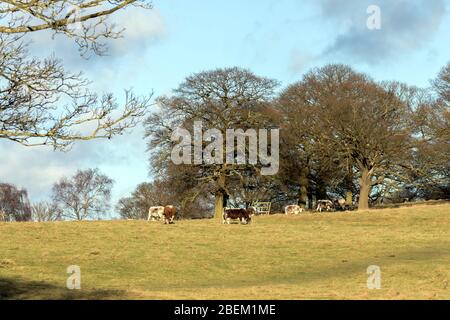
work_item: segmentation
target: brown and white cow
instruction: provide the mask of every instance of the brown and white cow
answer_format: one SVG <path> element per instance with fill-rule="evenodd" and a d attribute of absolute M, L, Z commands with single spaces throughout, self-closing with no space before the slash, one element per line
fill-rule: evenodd
<path fill-rule="evenodd" d="M 349 209 L 349 205 L 348 207 L 346 200 L 342 198 L 333 201 L 334 208 L 337 210 L 339 210 L 344 211 Z"/>
<path fill-rule="evenodd" d="M 252 222 L 252 218 L 256 213 L 256 209 L 252 207 L 247 209 L 237 208 L 224 208 L 223 219 L 223 224 L 230 224 L 232 220 L 238 220 L 243 224 L 251 224 Z"/>
<path fill-rule="evenodd" d="M 319 212 L 327 211 L 329 212 L 333 210 L 334 208 L 333 202 L 329 200 L 320 200 L 316 203 L 318 203 L 317 209 L 315 209 Z"/>
<path fill-rule="evenodd" d="M 164 208 L 163 217 L 164 215 L 165 224 L 174 224 L 174 220 L 176 215 L 176 209 L 174 206 L 170 205 Z"/>
<path fill-rule="evenodd" d="M 303 212 L 303 208 L 297 205 L 287 205 L 285 209 L 285 214 L 288 215 L 293 215 L 293 214 L 297 215 Z"/>
<path fill-rule="evenodd" d="M 164 210 L 165 208 L 161 206 L 156 206 L 158 207 L 150 207 L 148 217 L 148 221 L 161 221 L 164 214 Z"/>

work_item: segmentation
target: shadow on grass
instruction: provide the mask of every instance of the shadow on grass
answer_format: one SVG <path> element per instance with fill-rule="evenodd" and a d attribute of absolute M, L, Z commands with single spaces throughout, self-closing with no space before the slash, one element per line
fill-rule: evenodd
<path fill-rule="evenodd" d="M 52 284 L 44 282 L 32 281 L 22 279 L 0 278 L 0 300 L 107 300 L 124 299 L 126 296 L 126 292 L 118 290 L 82 290 L 70 290 L 64 287 L 56 286 Z"/>
<path fill-rule="evenodd" d="M 310 271 L 308 270 L 293 271 L 289 273 L 275 275 L 267 284 L 273 283 L 288 284 L 293 282 L 293 279 L 297 279 L 303 283 L 329 279 L 331 281 L 336 278 L 345 278 L 352 277 L 358 274 L 364 282 L 367 278 L 367 268 L 371 265 L 377 265 L 383 270 L 394 265 L 401 265 L 424 262 L 428 261 L 432 262 L 439 258 L 450 255 L 447 245 L 418 249 L 401 250 L 395 249 L 389 250 L 379 256 L 369 256 L 346 260 L 344 254 L 339 258 L 336 257 L 336 264 L 324 266 Z M 418 273 L 427 271 L 424 265 L 417 265 Z M 446 284 L 443 282 L 438 285 L 443 285 L 438 289 L 446 289 Z M 259 282 L 255 282 L 254 285 L 264 284 L 259 280 Z M 409 269 L 410 272 L 414 270 Z"/>

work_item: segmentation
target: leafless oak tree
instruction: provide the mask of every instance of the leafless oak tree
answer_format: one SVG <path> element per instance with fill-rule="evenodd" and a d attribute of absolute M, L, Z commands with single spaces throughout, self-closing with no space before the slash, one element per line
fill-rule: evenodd
<path fill-rule="evenodd" d="M 417 107 L 412 118 L 415 144 L 413 161 L 409 167 L 408 176 L 409 180 L 407 185 L 410 192 L 423 199 L 450 199 L 450 63 L 448 63 L 439 74 L 437 78 L 432 81 L 432 92 L 424 90 L 420 97 L 420 102 Z"/>
<path fill-rule="evenodd" d="M 144 97 L 137 97 L 130 91 L 126 91 L 124 106 L 120 107 L 116 99 L 112 94 L 97 95 L 89 90 L 89 82 L 79 73 L 70 73 L 63 68 L 61 61 L 54 57 L 43 59 L 31 57 L 25 37 L 29 33 L 50 30 L 73 39 L 79 46 L 82 55 L 89 53 L 103 54 L 106 49 L 100 39 L 120 37 L 122 30 L 117 30 L 107 21 L 110 15 L 129 6 L 152 7 L 148 2 L 134 0 L 116 1 L 83 1 L 79 0 L 71 1 L 17 1 L 0 1 L 0 139 L 7 139 L 27 146 L 48 145 L 58 149 L 67 149 L 74 141 L 107 138 L 124 133 L 126 129 L 134 127 L 150 105 L 151 95 Z"/>
<path fill-rule="evenodd" d="M 224 136 L 227 129 L 246 129 L 272 128 L 267 122 L 261 112 L 270 102 L 273 98 L 274 90 L 279 83 L 274 80 L 258 76 L 247 70 L 238 68 L 227 68 L 203 72 L 190 76 L 174 91 L 172 96 L 165 96 L 158 99 L 160 112 L 150 116 L 146 122 L 147 134 L 149 138 L 149 150 L 152 150 L 152 167 L 163 172 L 173 168 L 171 164 L 170 153 L 174 144 L 171 140 L 172 133 L 178 128 L 184 128 L 193 132 L 193 125 L 195 121 L 202 121 L 204 131 L 211 129 L 218 129 Z M 259 165 L 243 165 L 225 163 L 221 164 L 195 164 L 189 168 L 176 170 L 190 173 L 192 188 L 198 190 L 192 193 L 191 199 L 195 199 L 199 194 L 208 190 L 215 195 L 215 217 L 221 217 L 223 206 L 230 192 L 227 188 L 227 178 L 232 176 L 244 178 L 246 172 L 251 171 L 258 175 Z M 203 142 L 204 148 L 209 142 Z"/>
<path fill-rule="evenodd" d="M 376 83 L 367 76 L 356 72 L 344 65 L 329 65 L 322 68 L 316 69 L 305 75 L 304 79 L 288 88 L 284 99 L 292 99 L 286 117 L 291 117 L 291 113 L 296 112 L 303 121 L 303 126 L 297 134 L 305 140 L 298 140 L 296 145 L 302 145 L 309 148 L 315 156 L 323 157 L 336 167 L 336 171 L 340 168 L 349 168 L 349 172 L 355 173 L 359 179 L 359 209 L 364 210 L 368 208 L 368 201 L 372 188 L 398 172 L 398 168 L 405 164 L 412 146 L 410 142 L 411 134 L 409 119 L 410 114 L 406 98 L 402 98 L 404 91 L 401 85 L 393 83 L 383 85 Z"/>
<path fill-rule="evenodd" d="M 109 17 L 116 12 L 131 6 L 139 7 L 149 9 L 152 7 L 151 2 L 140 0 L 61 0 L 51 1 L 29 0 L 6 0 L 0 2 L 0 34 L 7 35 L 22 35 L 28 33 L 46 30 L 51 30 L 56 33 L 61 33 L 68 37 L 73 38 L 78 45 L 82 54 L 84 54 L 91 50 L 99 55 L 105 53 L 105 46 L 100 40 L 108 38 L 117 38 L 121 36 L 123 29 L 119 29 L 108 21 Z"/>

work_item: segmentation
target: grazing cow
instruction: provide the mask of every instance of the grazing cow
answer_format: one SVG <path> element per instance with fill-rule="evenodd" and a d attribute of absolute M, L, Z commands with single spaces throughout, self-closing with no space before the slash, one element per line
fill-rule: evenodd
<path fill-rule="evenodd" d="M 333 200 L 333 208 L 336 210 L 340 210 L 342 211 L 346 210 L 347 206 L 346 205 L 346 200 L 341 198 L 342 199 Z"/>
<path fill-rule="evenodd" d="M 318 204 L 316 211 L 320 212 L 325 211 L 332 211 L 334 206 L 333 207 L 333 202 L 329 200 L 320 200 L 319 199 Z"/>
<path fill-rule="evenodd" d="M 303 212 L 303 208 L 297 205 L 287 205 L 285 209 L 285 214 L 288 215 L 293 215 L 293 214 L 297 215 Z"/>
<path fill-rule="evenodd" d="M 174 220 L 176 213 L 176 209 L 174 206 L 170 205 L 165 207 L 163 212 L 165 223 L 166 224 L 174 224 Z"/>
<path fill-rule="evenodd" d="M 157 207 L 152 207 L 149 209 L 148 220 L 149 221 L 161 221 L 164 214 L 164 207 L 159 206 Z"/>
<path fill-rule="evenodd" d="M 224 208 L 223 219 L 223 224 L 230 224 L 232 219 L 233 220 L 238 220 L 243 224 L 251 224 L 252 222 L 252 218 L 256 213 L 256 209 L 252 207 L 248 209 L 243 209 L 239 208 L 235 209 L 231 208 Z"/>

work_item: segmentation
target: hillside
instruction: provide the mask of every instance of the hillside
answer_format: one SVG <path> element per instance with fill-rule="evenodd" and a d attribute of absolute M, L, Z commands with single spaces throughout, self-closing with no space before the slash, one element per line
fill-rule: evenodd
<path fill-rule="evenodd" d="M 254 225 L 222 225 L 215 220 L 181 221 L 172 226 L 141 221 L 30 223 L 0 223 L 0 298 L 7 299 L 23 298 L 30 299 L 267 299 L 450 299 L 450 204 L 441 205 L 379 210 L 360 213 L 308 214 L 296 217 L 276 216 L 254 218 Z M 81 291 L 66 290 L 67 269 L 71 264 L 81 267 Z M 382 288 L 378 290 L 367 290 L 367 270 L 370 265 L 380 266 L 382 274 Z"/>

